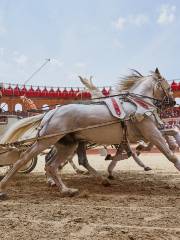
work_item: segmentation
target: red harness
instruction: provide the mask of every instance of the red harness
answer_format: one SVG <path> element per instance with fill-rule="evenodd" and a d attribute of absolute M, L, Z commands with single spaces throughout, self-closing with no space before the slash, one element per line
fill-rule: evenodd
<path fill-rule="evenodd" d="M 115 98 L 111 97 L 111 100 L 116 113 L 116 114 L 120 116 L 121 115 L 121 111 L 117 103 Z"/>

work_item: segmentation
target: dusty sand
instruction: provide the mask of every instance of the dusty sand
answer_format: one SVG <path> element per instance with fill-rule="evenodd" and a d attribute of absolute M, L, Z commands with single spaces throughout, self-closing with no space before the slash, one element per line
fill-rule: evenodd
<path fill-rule="evenodd" d="M 116 178 L 110 187 L 105 187 L 101 185 L 92 177 L 88 175 L 76 175 L 70 166 L 66 166 L 63 172 L 63 178 L 68 186 L 75 187 L 80 189 L 80 194 L 72 198 L 63 198 L 59 193 L 56 188 L 49 188 L 46 184 L 43 170 L 44 166 L 44 160 L 42 156 L 39 160 L 38 165 L 34 172 L 28 175 L 17 175 L 11 182 L 8 190 L 9 198 L 8 200 L 0 202 L 0 239 L 4 240 L 59 239 L 93 239 L 102 240 L 109 239 L 126 240 L 124 239 L 132 240 L 169 239 L 176 240 L 180 239 L 180 175 L 176 170 L 171 163 L 159 154 L 152 153 L 143 155 L 140 158 L 154 170 L 150 172 L 145 172 L 131 159 L 119 162 L 115 174 Z M 89 158 L 92 165 L 106 175 L 105 171 L 109 162 L 103 161 L 103 157 L 96 155 L 90 155 Z"/>

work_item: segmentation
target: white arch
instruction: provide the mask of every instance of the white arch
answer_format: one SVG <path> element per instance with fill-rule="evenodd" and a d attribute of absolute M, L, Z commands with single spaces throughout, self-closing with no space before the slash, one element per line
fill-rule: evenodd
<path fill-rule="evenodd" d="M 1 103 L 0 107 L 2 110 L 2 112 L 7 112 L 8 110 L 8 104 L 3 102 L 4 103 Z"/>
<path fill-rule="evenodd" d="M 22 111 L 22 104 L 18 103 L 15 105 L 15 112 L 20 111 Z"/>

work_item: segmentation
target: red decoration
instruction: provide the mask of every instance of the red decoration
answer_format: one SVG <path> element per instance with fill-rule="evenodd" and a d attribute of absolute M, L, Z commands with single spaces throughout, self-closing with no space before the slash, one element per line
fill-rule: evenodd
<path fill-rule="evenodd" d="M 67 99 L 68 97 L 68 91 L 65 89 L 67 88 L 65 88 L 62 93 L 62 98 Z"/>
<path fill-rule="evenodd" d="M 178 84 L 178 89 L 180 92 L 180 81 Z"/>
<path fill-rule="evenodd" d="M 102 90 L 103 95 L 106 96 L 108 95 L 108 92 L 105 88 L 105 86 Z"/>
<path fill-rule="evenodd" d="M 50 91 L 49 92 L 48 96 L 53 97 L 55 96 L 55 93 L 53 88 L 51 87 Z"/>
<path fill-rule="evenodd" d="M 35 92 L 32 86 L 31 86 L 29 90 L 27 91 L 26 95 L 29 97 L 34 97 L 35 96 Z"/>
<path fill-rule="evenodd" d="M 178 86 L 176 82 L 174 80 L 171 85 L 172 92 L 173 91 L 177 91 L 178 90 Z"/>
<path fill-rule="evenodd" d="M 36 97 L 40 97 L 41 95 L 41 89 L 38 87 L 40 86 L 38 86 L 34 93 L 35 98 Z"/>
<path fill-rule="evenodd" d="M 90 99 L 91 99 L 91 93 L 89 92 L 87 92 L 87 98 Z"/>
<path fill-rule="evenodd" d="M 41 93 L 41 96 L 44 97 L 48 96 L 48 91 L 46 87 L 45 86 Z"/>
<path fill-rule="evenodd" d="M 20 94 L 20 90 L 17 84 L 16 86 L 13 90 L 14 97 L 15 96 L 20 96 L 21 92 Z"/>
<path fill-rule="evenodd" d="M 21 88 L 20 93 L 22 95 L 26 95 L 27 91 L 26 87 L 25 86 L 25 85 Z"/>
<path fill-rule="evenodd" d="M 107 91 L 107 96 L 109 96 L 111 91 L 111 86 Z"/>
<path fill-rule="evenodd" d="M 75 91 L 71 88 L 69 92 L 68 96 L 70 99 L 74 99 L 75 97 Z"/>
<path fill-rule="evenodd" d="M 108 96 L 109 94 L 109 90 L 106 90 L 105 86 L 102 91 L 102 93 L 104 96 Z"/>
<path fill-rule="evenodd" d="M 56 92 L 56 97 L 59 97 L 57 98 L 61 97 L 62 94 L 59 88 L 58 87 L 56 91 L 55 94 Z"/>
<path fill-rule="evenodd" d="M 2 94 L 3 95 L 1 96 L 6 95 L 6 89 L 4 87 L 0 89 L 0 90 Z"/>
<path fill-rule="evenodd" d="M 9 85 L 7 89 L 4 89 L 4 94 L 8 96 L 12 96 L 13 94 L 13 90 L 10 84 Z"/>
<path fill-rule="evenodd" d="M 80 95 L 79 97 L 80 93 L 79 89 L 78 89 L 74 91 L 75 99 L 79 99 L 80 97 Z"/>
<path fill-rule="evenodd" d="M 112 97 L 111 100 L 114 108 L 116 112 L 116 114 L 120 116 L 121 115 L 121 111 L 117 102 L 115 99 L 115 98 Z"/>
<path fill-rule="evenodd" d="M 84 99 L 84 100 L 89 98 L 89 93 L 87 91 L 83 91 L 82 94 L 82 99 Z"/>

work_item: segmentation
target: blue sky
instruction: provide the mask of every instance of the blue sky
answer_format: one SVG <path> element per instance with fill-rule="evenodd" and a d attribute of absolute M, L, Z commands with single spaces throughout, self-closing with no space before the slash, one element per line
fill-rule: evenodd
<path fill-rule="evenodd" d="M 180 1 L 176 0 L 169 1 L 155 0 L 149 1 L 141 0 L 44 0 L 0 0 L 0 82 L 24 83 L 27 78 L 44 62 L 47 57 L 52 59 L 29 83 L 34 85 L 63 86 L 81 86 L 77 75 L 88 76 L 93 75 L 95 84 L 99 86 L 107 85 L 114 85 L 120 76 L 128 73 L 130 68 L 134 68 L 145 74 L 152 70 L 157 66 L 165 77 L 169 79 L 180 78 L 180 17 L 179 13 L 180 9 Z"/>

